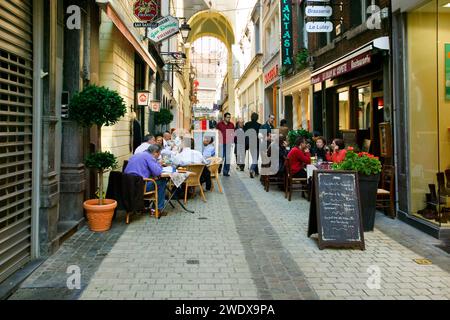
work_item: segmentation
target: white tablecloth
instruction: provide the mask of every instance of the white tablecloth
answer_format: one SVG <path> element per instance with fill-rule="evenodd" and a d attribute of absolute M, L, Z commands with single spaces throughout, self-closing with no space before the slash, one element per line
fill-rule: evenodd
<path fill-rule="evenodd" d="M 314 169 L 315 170 L 317 170 L 317 167 L 314 165 L 308 164 L 310 165 L 307 165 L 306 169 L 307 173 L 307 177 L 308 179 L 313 176 Z"/>

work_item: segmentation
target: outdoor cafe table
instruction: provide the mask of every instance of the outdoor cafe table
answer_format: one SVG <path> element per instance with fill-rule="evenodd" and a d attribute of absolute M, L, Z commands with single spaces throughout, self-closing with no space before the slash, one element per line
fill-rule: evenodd
<path fill-rule="evenodd" d="M 182 183 L 177 187 L 173 182 L 171 188 L 169 183 L 166 184 L 166 189 L 169 193 L 169 198 L 170 199 L 166 200 L 163 210 L 164 211 L 165 210 L 168 204 L 170 204 L 174 209 L 174 206 L 172 202 L 173 197 L 181 190 Z M 169 180 L 170 179 L 172 179 L 174 173 L 170 173 L 164 172 L 161 174 L 161 178 Z M 188 210 L 180 200 L 177 196 L 176 200 L 185 211 L 191 213 L 195 213 L 194 211 L 190 210 Z M 183 173 L 187 174 L 185 181 L 186 180 L 188 176 L 195 176 L 196 174 L 197 173 L 186 171 L 179 172 L 178 169 L 176 173 Z"/>
<path fill-rule="evenodd" d="M 331 170 L 331 164 L 333 164 L 328 162 L 324 162 L 320 165 L 318 165 L 308 164 L 306 168 L 307 175 L 307 179 L 311 178 L 313 176 L 313 172 L 316 170 L 320 169 L 321 170 Z"/>

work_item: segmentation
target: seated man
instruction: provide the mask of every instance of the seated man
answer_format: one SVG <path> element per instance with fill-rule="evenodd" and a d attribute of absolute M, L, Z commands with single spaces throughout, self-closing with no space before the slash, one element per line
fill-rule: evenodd
<path fill-rule="evenodd" d="M 151 178 L 156 179 L 161 176 L 162 171 L 162 167 L 157 160 L 160 156 L 161 152 L 161 145 L 153 144 L 148 147 L 147 151 L 142 152 L 134 155 L 129 159 L 128 164 L 124 172 L 125 174 L 129 174 L 139 176 L 143 178 Z M 165 202 L 165 190 L 167 181 L 163 179 L 156 180 L 158 188 L 158 208 L 161 212 L 163 210 Z M 147 192 L 154 190 L 154 184 L 150 182 L 147 185 Z"/>
<path fill-rule="evenodd" d="M 214 144 L 214 138 L 210 136 L 205 136 L 203 140 L 203 147 L 204 145 L 203 154 L 204 158 L 207 159 L 215 156 L 215 148 L 213 142 Z"/>
<path fill-rule="evenodd" d="M 181 152 L 177 154 L 174 158 L 173 163 L 178 166 L 186 166 L 192 164 L 203 164 L 207 165 L 208 163 L 202 154 L 202 153 L 196 150 L 192 150 L 191 145 L 193 140 L 189 138 L 183 138 L 183 148 Z M 210 171 L 206 168 L 205 168 L 200 179 L 201 183 L 206 183 L 206 190 L 211 191 L 211 178 Z"/>
<path fill-rule="evenodd" d="M 156 144 L 156 140 L 154 136 L 150 135 L 146 135 L 144 138 L 144 142 L 138 147 L 136 149 L 134 153 L 135 154 L 141 153 L 147 151 L 150 145 Z"/>

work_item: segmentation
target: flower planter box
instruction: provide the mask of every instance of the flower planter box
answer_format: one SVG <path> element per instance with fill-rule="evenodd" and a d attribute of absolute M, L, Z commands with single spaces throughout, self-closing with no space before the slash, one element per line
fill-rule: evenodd
<path fill-rule="evenodd" d="M 380 174 L 370 175 L 366 175 L 359 173 L 359 187 L 361 206 L 361 210 L 363 222 L 363 227 L 364 231 L 373 231 L 374 227 L 376 208 L 376 202 L 377 192 Z"/>

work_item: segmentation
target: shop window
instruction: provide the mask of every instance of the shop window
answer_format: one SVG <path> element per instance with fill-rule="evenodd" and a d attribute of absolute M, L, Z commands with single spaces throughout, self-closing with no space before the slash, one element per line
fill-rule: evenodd
<path fill-rule="evenodd" d="M 350 116 L 349 95 L 349 90 L 338 93 L 339 113 L 339 131 L 346 130 L 350 129 Z"/>
<path fill-rule="evenodd" d="M 365 86 L 367 87 L 362 87 L 357 89 L 357 97 L 356 114 L 358 126 L 358 129 L 363 130 L 369 129 L 371 124 L 371 97 L 370 86 Z"/>
<path fill-rule="evenodd" d="M 351 1 L 350 12 L 350 27 L 353 28 L 358 26 L 361 25 L 366 14 L 366 8 L 365 4 L 366 0 L 357 0 L 355 1 Z"/>

